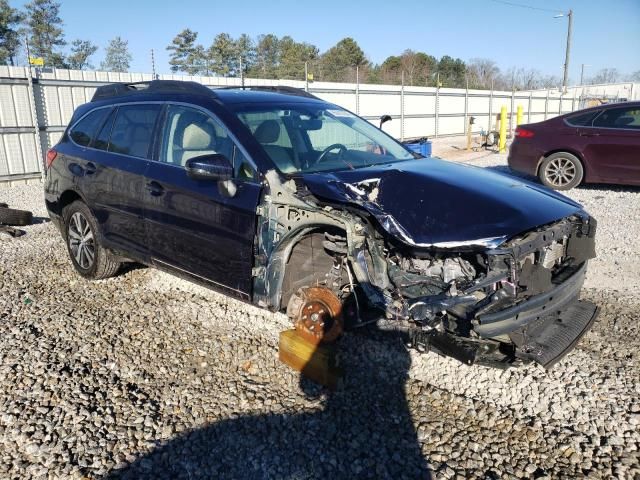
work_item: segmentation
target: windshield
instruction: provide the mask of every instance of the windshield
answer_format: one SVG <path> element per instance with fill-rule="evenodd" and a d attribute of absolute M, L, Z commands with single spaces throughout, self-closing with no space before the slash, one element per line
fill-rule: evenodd
<path fill-rule="evenodd" d="M 384 164 L 416 158 L 409 151 L 368 122 L 336 106 L 326 105 L 295 103 L 290 105 L 273 105 L 243 106 L 236 111 L 237 116 L 246 125 L 277 167 L 283 173 L 302 173 L 360 168 L 377 164 Z"/>

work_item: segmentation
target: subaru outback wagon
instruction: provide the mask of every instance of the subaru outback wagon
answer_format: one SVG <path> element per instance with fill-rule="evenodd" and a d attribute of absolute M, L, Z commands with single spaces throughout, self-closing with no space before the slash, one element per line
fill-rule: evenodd
<path fill-rule="evenodd" d="M 534 361 L 549 368 L 575 345 L 595 320 L 598 307 L 579 298 L 589 258 L 595 257 L 594 241 L 596 222 L 575 202 L 541 186 L 479 168 L 419 156 L 359 116 L 299 89 L 280 87 L 213 89 L 191 82 L 155 81 L 143 83 L 99 86 L 91 102 L 79 107 L 58 144 L 48 152 L 45 191 L 47 209 L 62 233 L 74 268 L 84 277 L 98 280 L 116 274 L 122 262 L 134 261 L 164 269 L 273 311 L 286 311 L 297 329 L 312 342 L 330 342 L 347 330 L 371 325 L 404 332 L 411 346 L 448 355 L 468 364 L 506 365 Z"/>

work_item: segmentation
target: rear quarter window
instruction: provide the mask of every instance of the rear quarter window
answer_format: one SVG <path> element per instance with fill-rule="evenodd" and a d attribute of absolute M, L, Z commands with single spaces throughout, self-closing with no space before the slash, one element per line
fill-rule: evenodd
<path fill-rule="evenodd" d="M 565 119 L 566 123 L 573 126 L 591 126 L 594 119 L 602 110 L 598 110 L 596 111 L 592 111 L 571 116 Z"/>
<path fill-rule="evenodd" d="M 157 117 L 161 109 L 161 105 L 155 104 L 142 104 L 140 105 L 128 105 L 119 107 L 117 111 L 116 116 L 111 132 L 109 143 L 108 151 L 147 159 Z"/>
<path fill-rule="evenodd" d="M 69 133 L 70 138 L 77 144 L 85 147 L 91 144 L 98 130 L 102 125 L 110 110 L 107 108 L 103 108 L 92 111 L 83 117 L 83 118 L 72 127 Z"/>

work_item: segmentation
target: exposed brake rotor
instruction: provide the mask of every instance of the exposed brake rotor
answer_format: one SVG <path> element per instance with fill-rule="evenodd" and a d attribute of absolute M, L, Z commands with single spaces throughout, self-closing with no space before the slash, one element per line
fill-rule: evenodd
<path fill-rule="evenodd" d="M 335 341 L 343 332 L 343 325 L 342 302 L 328 287 L 302 287 L 290 299 L 287 306 L 287 314 L 292 320 L 297 331 L 309 341 L 315 343 L 327 343 Z"/>

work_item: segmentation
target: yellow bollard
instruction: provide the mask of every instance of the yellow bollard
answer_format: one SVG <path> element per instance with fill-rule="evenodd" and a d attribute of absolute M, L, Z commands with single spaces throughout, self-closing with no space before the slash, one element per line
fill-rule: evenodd
<path fill-rule="evenodd" d="M 507 122 L 507 109 L 506 105 L 501 107 L 500 120 L 499 143 L 499 152 L 503 154 L 506 150 L 506 144 Z"/>
<path fill-rule="evenodd" d="M 516 126 L 518 126 L 522 124 L 523 108 L 521 105 L 518 105 L 517 107 Z"/>

